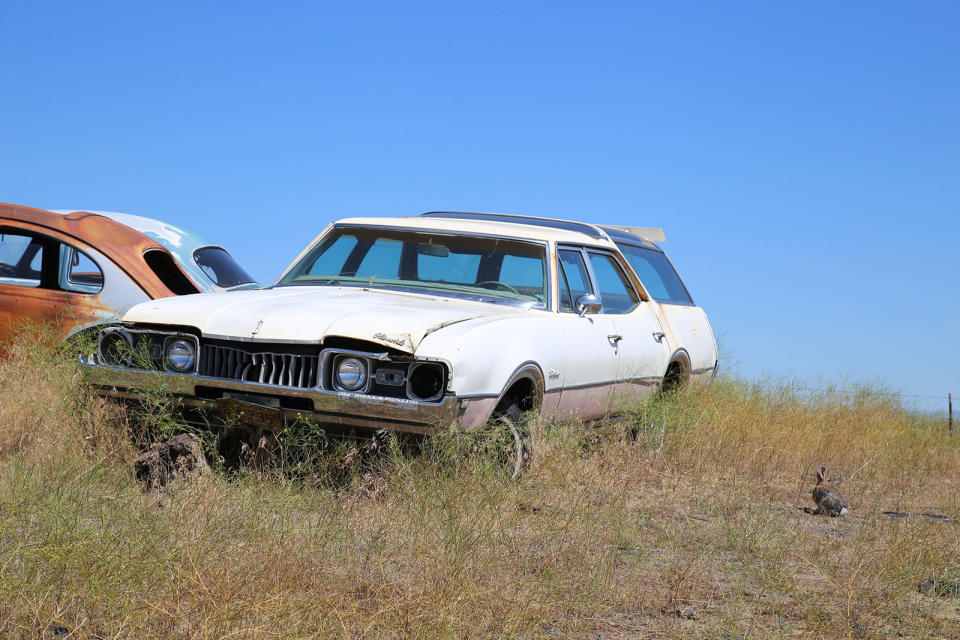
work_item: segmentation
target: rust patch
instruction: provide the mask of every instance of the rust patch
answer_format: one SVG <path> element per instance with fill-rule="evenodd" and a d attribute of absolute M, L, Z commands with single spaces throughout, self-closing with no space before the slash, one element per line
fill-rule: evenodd
<path fill-rule="evenodd" d="M 101 302 L 98 296 L 80 296 L 57 290 L 17 287 L 13 285 L 0 285 L 0 343 L 9 342 L 29 325 L 36 323 L 52 327 L 54 332 L 61 340 L 67 337 L 75 328 L 108 318 L 116 311 Z M 17 289 L 12 295 L 10 289 Z"/>

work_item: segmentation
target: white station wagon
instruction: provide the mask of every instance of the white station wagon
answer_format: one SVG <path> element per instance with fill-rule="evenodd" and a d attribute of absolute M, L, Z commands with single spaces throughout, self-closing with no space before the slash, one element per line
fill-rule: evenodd
<path fill-rule="evenodd" d="M 136 400 L 138 388 L 160 384 L 188 407 L 204 407 L 262 428 L 278 428 L 291 419 L 306 418 L 331 431 L 367 432 L 380 429 L 427 434 L 457 421 L 467 429 L 496 417 L 536 411 L 548 418 L 598 419 L 618 406 L 617 397 L 651 393 L 658 388 L 689 381 L 706 383 L 719 367 L 713 331 L 703 310 L 696 306 L 670 261 L 654 241 L 664 240 L 661 230 L 627 228 L 503 214 L 433 212 L 416 217 L 343 219 L 328 226 L 270 288 L 153 300 L 133 307 L 100 334 L 97 353 L 80 358 L 88 377 L 105 395 Z"/>

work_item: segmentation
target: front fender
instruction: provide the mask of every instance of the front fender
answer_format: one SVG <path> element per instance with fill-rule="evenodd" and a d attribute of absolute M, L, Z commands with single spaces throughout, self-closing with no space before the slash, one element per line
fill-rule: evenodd
<path fill-rule="evenodd" d="M 525 377 L 539 385 L 537 396 L 559 388 L 565 362 L 564 334 L 557 315 L 545 311 L 526 315 L 472 320 L 445 327 L 431 334 L 422 341 L 416 352 L 417 357 L 443 360 L 449 363 L 451 370 L 450 389 L 459 398 L 467 400 L 471 408 L 471 422 L 480 423 L 488 418 L 498 401 L 514 382 Z"/>

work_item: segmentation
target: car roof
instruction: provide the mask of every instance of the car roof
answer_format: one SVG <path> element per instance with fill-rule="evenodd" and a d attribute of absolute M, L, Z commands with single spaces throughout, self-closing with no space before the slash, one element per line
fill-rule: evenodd
<path fill-rule="evenodd" d="M 41 209 L 12 204 L 0 203 L 0 219 L 26 223 L 50 229 L 73 237 L 95 248 L 109 258 L 136 281 L 153 298 L 170 295 L 169 291 L 159 280 L 142 258 L 143 253 L 150 249 L 165 249 L 158 241 L 124 224 L 104 216 L 87 212 L 74 212 L 66 215 Z"/>
<path fill-rule="evenodd" d="M 215 246 L 198 235 L 157 219 L 126 213 L 85 209 L 81 210 L 58 209 L 51 212 L 63 215 L 86 213 L 102 216 L 129 227 L 155 240 L 172 252 L 186 251 L 191 254 L 194 249 L 206 246 Z"/>
<path fill-rule="evenodd" d="M 627 241 L 656 248 L 655 244 L 648 239 L 620 228 L 564 220 L 498 213 L 456 212 L 428 212 L 419 216 L 397 217 L 370 217 L 348 218 L 335 221 L 337 225 L 396 227 L 430 231 L 445 231 L 494 235 L 535 240 L 611 246 L 616 241 Z M 644 229 L 649 232 L 656 232 L 662 240 L 662 231 L 655 229 Z"/>

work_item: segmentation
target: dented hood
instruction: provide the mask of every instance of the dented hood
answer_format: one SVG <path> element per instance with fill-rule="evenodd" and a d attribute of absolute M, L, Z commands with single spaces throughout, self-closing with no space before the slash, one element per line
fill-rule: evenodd
<path fill-rule="evenodd" d="M 287 287 L 259 290 L 188 295 L 142 303 L 130 309 L 123 317 L 123 322 L 179 325 L 196 327 L 203 335 L 245 340 L 265 341 L 319 342 L 326 336 L 342 336 L 375 342 L 391 348 L 413 353 L 423 338 L 439 328 L 470 319 L 526 312 L 515 307 L 410 293 L 348 287 Z"/>

